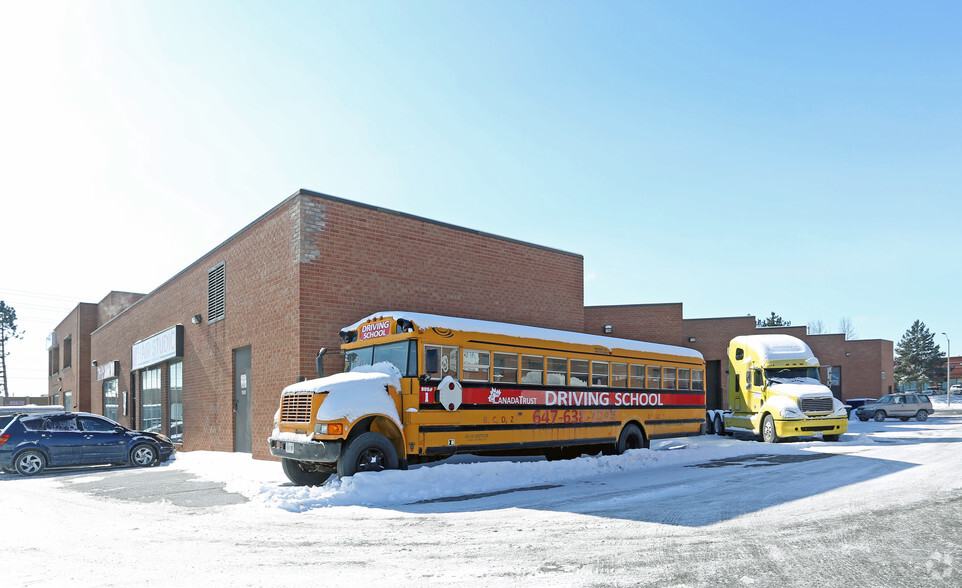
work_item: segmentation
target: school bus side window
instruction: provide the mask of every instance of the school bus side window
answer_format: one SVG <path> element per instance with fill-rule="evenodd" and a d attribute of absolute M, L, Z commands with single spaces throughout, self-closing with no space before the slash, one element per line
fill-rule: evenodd
<path fill-rule="evenodd" d="M 425 372 L 433 379 L 441 379 L 449 375 L 458 380 L 458 347 L 425 345 Z"/>
<path fill-rule="evenodd" d="M 611 387 L 619 388 L 623 388 L 627 387 L 628 371 L 628 365 L 623 363 L 611 363 Z"/>
<path fill-rule="evenodd" d="M 567 382 L 567 360 L 562 358 L 557 358 L 547 357 L 547 378 L 546 383 L 549 385 L 565 385 Z"/>
<path fill-rule="evenodd" d="M 678 375 L 678 379 L 677 381 L 679 390 L 690 390 L 690 369 L 684 368 L 679 368 L 677 373 Z"/>
<path fill-rule="evenodd" d="M 645 366 L 633 364 L 630 367 L 629 387 L 634 388 L 645 388 Z"/>
<path fill-rule="evenodd" d="M 704 378 L 702 370 L 692 370 L 692 390 L 700 391 L 704 390 Z"/>
<path fill-rule="evenodd" d="M 463 353 L 463 358 L 462 367 L 464 375 L 464 380 L 477 381 L 488 381 L 489 377 L 489 352 L 487 351 L 465 349 Z"/>
<path fill-rule="evenodd" d="M 662 369 L 663 383 L 663 388 L 668 389 L 675 389 L 676 385 L 676 368 L 670 367 L 666 367 Z"/>
<path fill-rule="evenodd" d="M 539 356 L 522 355 L 521 378 L 521 382 L 527 384 L 543 384 L 543 370 L 544 358 Z"/>
<path fill-rule="evenodd" d="M 592 368 L 592 386 L 608 386 L 609 376 L 609 364 L 606 362 L 591 362 Z"/>
<path fill-rule="evenodd" d="M 507 383 L 518 384 L 518 355 L 512 354 L 495 352 L 493 355 L 493 382 L 500 383 Z"/>
<path fill-rule="evenodd" d="M 573 386 L 588 386 L 589 380 L 589 360 L 571 359 L 570 362 L 570 384 Z"/>
<path fill-rule="evenodd" d="M 650 389 L 661 389 L 661 370 L 660 366 L 648 366 L 647 371 L 647 387 Z"/>

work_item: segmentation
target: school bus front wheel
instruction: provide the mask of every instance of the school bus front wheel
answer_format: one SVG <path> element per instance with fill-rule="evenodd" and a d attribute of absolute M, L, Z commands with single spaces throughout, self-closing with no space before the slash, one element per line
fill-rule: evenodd
<path fill-rule="evenodd" d="M 399 469 L 399 458 L 392 442 L 385 436 L 376 432 L 365 432 L 351 440 L 347 446 L 343 448 L 337 463 L 337 472 L 340 477 L 352 476 L 356 473 L 362 472 L 381 471 L 387 469 Z"/>

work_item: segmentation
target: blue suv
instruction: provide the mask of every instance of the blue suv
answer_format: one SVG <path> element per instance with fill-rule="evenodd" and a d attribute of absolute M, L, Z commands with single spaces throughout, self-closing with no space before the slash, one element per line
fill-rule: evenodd
<path fill-rule="evenodd" d="M 0 468 L 5 472 L 29 476 L 38 474 L 48 467 L 103 464 L 128 464 L 145 467 L 168 460 L 174 451 L 173 443 L 164 435 L 142 431 L 133 431 L 103 416 L 85 413 L 58 412 L 41 414 L 17 414 L 0 432 Z"/>

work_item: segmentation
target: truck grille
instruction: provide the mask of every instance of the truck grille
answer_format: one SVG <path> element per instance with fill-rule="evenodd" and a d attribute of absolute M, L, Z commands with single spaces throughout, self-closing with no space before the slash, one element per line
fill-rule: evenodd
<path fill-rule="evenodd" d="M 306 393 L 304 394 L 292 394 L 283 396 L 282 401 L 281 422 L 312 422 L 311 413 L 313 393 Z"/>
<path fill-rule="evenodd" d="M 800 399 L 800 407 L 803 413 L 823 413 L 832 412 L 833 408 L 833 398 L 828 397 L 826 398 Z"/>

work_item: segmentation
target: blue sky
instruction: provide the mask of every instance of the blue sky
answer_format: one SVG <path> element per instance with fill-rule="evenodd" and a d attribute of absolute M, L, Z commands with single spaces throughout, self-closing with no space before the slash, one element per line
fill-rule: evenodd
<path fill-rule="evenodd" d="M 6 79 L 0 97 L 0 189 L 4 204 L 0 242 L 6 254 L 0 296 L 17 309 L 28 337 L 11 348 L 8 368 L 13 392 L 46 390 L 45 336 L 78 301 L 98 302 L 111 289 L 148 292 L 301 187 L 584 255 L 586 305 L 683 302 L 687 318 L 776 313 L 800 326 L 819 320 L 831 331 L 847 316 L 859 337 L 898 340 L 916 318 L 962 343 L 962 321 L 958 314 L 962 165 L 962 5 L 954 2 L 184 2 L 125 2 L 0 2 L 0 60 Z"/>

